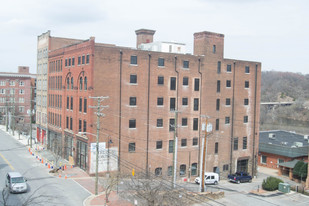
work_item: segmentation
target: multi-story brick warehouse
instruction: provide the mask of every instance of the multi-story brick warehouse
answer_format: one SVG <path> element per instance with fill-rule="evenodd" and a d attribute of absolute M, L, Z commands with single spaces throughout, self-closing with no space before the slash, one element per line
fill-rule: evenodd
<path fill-rule="evenodd" d="M 82 40 L 71 39 L 65 38 L 53 37 L 50 35 L 50 31 L 46 31 L 48 32 L 42 34 L 38 36 L 37 47 L 37 84 L 38 82 L 37 89 L 37 106 L 36 115 L 37 133 L 37 137 L 39 141 L 43 143 L 46 139 L 47 125 L 47 83 L 48 57 L 48 53 L 50 50 L 54 50 L 58 48 L 64 47 L 64 46 L 79 42 L 82 42 Z"/>
<path fill-rule="evenodd" d="M 36 74 L 29 74 L 29 67 L 19 66 L 17 73 L 9 72 L 0 72 L 0 104 L 1 120 L 2 124 L 7 124 L 11 129 L 15 130 L 19 130 L 20 132 L 24 132 L 28 133 L 30 130 L 30 117 L 26 112 L 31 109 L 30 104 L 32 104 L 32 109 L 36 108 L 35 107 L 35 90 Z M 4 118 L 8 116 L 8 119 Z"/>
<path fill-rule="evenodd" d="M 66 159 L 70 156 L 74 158 L 77 165 L 92 173 L 94 168 L 91 143 L 95 142 L 96 129 L 96 119 L 95 110 L 88 107 L 96 105 L 96 101 L 90 96 L 109 96 L 102 102 L 110 107 L 103 110 L 105 117 L 101 119 L 100 130 L 100 140 L 103 150 L 99 171 L 107 171 L 107 161 L 110 170 L 117 170 L 117 160 L 121 171 L 149 171 L 158 175 L 172 175 L 173 147 L 174 134 L 178 139 L 177 148 L 177 175 L 183 177 L 194 176 L 198 175 L 202 137 L 201 124 L 207 120 L 213 125 L 213 131 L 208 137 L 206 165 L 206 171 L 216 171 L 222 175 L 238 170 L 255 171 L 259 128 L 260 76 L 261 64 L 256 62 L 242 61 L 224 58 L 223 53 L 224 35 L 208 32 L 194 33 L 194 55 L 182 53 L 182 44 L 162 43 L 161 48 L 152 43 L 154 31 L 145 29 L 136 31 L 138 48 L 147 48 L 148 50 L 128 48 L 96 43 L 94 38 L 49 52 L 48 86 L 48 114 L 51 148 L 55 138 L 61 143 Z M 103 148 L 110 144 L 111 153 L 108 160 Z M 88 133 L 80 136 L 79 131 Z M 167 52 L 161 52 L 167 46 Z M 146 46 L 151 43 L 155 46 Z M 174 132 L 175 121 L 177 126 Z"/>

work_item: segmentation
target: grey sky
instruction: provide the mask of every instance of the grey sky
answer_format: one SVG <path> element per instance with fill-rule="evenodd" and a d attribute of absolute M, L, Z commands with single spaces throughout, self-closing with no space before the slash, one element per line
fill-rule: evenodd
<path fill-rule="evenodd" d="M 53 36 L 83 39 L 87 39 L 91 36 L 96 36 L 96 42 L 103 43 L 110 43 L 122 46 L 134 47 L 136 42 L 135 30 L 142 28 L 152 29 L 156 30 L 155 41 L 173 41 L 186 43 L 188 53 L 193 51 L 193 33 L 201 31 L 211 31 L 225 34 L 225 58 L 231 58 L 256 61 L 262 62 L 262 70 L 268 70 L 298 72 L 309 75 L 309 62 L 305 61 L 309 46 L 308 40 L 309 32 L 309 0 L 151 0 L 86 0 L 9 0 L 1 3 L 0 12 L 0 45 L 1 63 L 0 72 L 17 71 L 18 65 L 29 66 L 32 73 L 36 73 L 36 56 L 37 36 L 49 30 Z"/>

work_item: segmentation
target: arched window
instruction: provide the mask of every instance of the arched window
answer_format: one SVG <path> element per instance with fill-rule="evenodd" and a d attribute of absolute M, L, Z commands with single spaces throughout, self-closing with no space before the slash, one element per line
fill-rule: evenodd
<path fill-rule="evenodd" d="M 184 164 L 182 165 L 180 165 L 180 174 L 179 172 L 180 176 L 182 176 L 186 175 L 186 165 Z"/>
<path fill-rule="evenodd" d="M 197 175 L 197 163 L 193 163 L 191 167 L 191 175 Z"/>
<path fill-rule="evenodd" d="M 155 171 L 155 175 L 157 176 L 161 176 L 162 174 L 162 168 L 156 168 Z"/>
<path fill-rule="evenodd" d="M 73 91 L 73 85 L 74 87 L 73 83 L 74 81 L 72 76 L 71 81 L 71 88 Z"/>
<path fill-rule="evenodd" d="M 83 85 L 83 80 L 81 76 L 80 79 L 80 83 L 79 87 L 81 87 L 78 89 L 82 90 L 83 86 L 82 83 Z"/>
<path fill-rule="evenodd" d="M 67 81 L 67 89 L 70 89 L 70 80 L 68 76 Z"/>
<path fill-rule="evenodd" d="M 84 80 L 84 90 L 87 90 L 87 77 L 85 77 Z"/>

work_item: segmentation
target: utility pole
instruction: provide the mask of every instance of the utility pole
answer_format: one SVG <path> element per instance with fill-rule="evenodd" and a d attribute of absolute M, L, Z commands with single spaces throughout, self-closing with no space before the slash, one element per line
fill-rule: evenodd
<path fill-rule="evenodd" d="M 176 179 L 177 175 L 176 170 L 177 172 L 177 148 L 178 144 L 177 131 L 177 124 L 178 112 L 177 110 L 173 111 L 175 112 L 175 117 L 174 128 L 174 132 L 173 149 L 173 158 L 172 175 L 172 188 L 175 188 Z"/>
<path fill-rule="evenodd" d="M 95 195 L 98 195 L 98 167 L 99 149 L 99 140 L 100 122 L 100 117 L 104 116 L 104 114 L 100 112 L 103 110 L 103 109 L 109 107 L 107 106 L 103 106 L 102 107 L 101 102 L 105 99 L 110 97 L 106 97 L 100 96 L 102 97 L 89 97 L 89 98 L 98 100 L 97 101 L 97 106 L 89 106 L 89 108 L 92 108 L 97 109 L 97 112 L 94 113 L 97 115 L 97 127 L 96 144 L 96 163 L 95 180 Z"/>
<path fill-rule="evenodd" d="M 32 148 L 32 87 L 30 87 L 30 109 L 29 113 L 30 121 L 30 148 Z"/>
<path fill-rule="evenodd" d="M 110 158 L 110 144 L 112 143 L 111 138 L 112 137 L 108 136 L 108 153 L 107 166 L 107 170 L 108 176 L 109 178 L 110 166 L 109 168 Z"/>

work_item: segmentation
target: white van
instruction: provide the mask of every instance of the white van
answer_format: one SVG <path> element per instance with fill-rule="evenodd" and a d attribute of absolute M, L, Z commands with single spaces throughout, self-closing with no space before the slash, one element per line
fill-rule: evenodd
<path fill-rule="evenodd" d="M 27 192 L 27 185 L 26 181 L 27 181 L 20 173 L 16 172 L 10 172 L 6 174 L 5 184 L 8 188 L 11 193 L 18 193 Z"/>
<path fill-rule="evenodd" d="M 219 175 L 217 173 L 213 173 L 207 172 L 205 174 L 205 184 L 213 184 L 217 185 L 219 181 Z M 197 177 L 195 180 L 196 185 L 197 184 L 200 184 L 200 177 Z"/>

